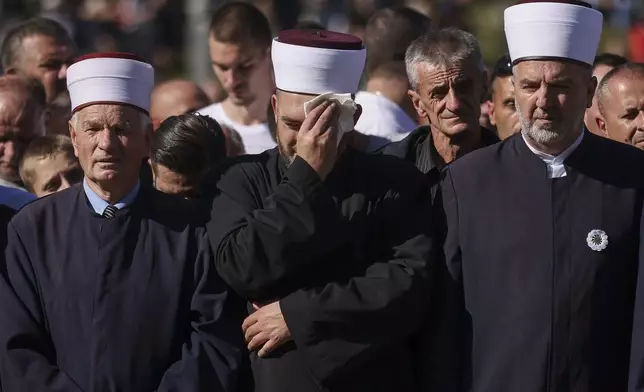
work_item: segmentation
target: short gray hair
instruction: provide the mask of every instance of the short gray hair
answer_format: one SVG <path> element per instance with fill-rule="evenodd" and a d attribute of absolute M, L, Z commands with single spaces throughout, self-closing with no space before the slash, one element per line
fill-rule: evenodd
<path fill-rule="evenodd" d="M 143 129 L 147 128 L 150 124 L 150 120 L 149 116 L 145 113 L 137 109 L 137 113 L 140 121 L 141 126 Z M 80 112 L 74 112 L 74 113 L 70 119 L 70 123 L 75 130 L 78 126 L 78 113 Z"/>
<path fill-rule="evenodd" d="M 412 89 L 417 90 L 419 85 L 418 77 L 416 68 L 419 63 L 426 63 L 439 67 L 447 67 L 459 64 L 469 59 L 474 61 L 479 67 L 482 73 L 484 70 L 484 65 L 479 43 L 474 35 L 465 31 L 453 27 L 449 27 L 438 30 L 431 30 L 422 36 L 413 41 L 407 50 L 405 56 L 406 69 Z"/>

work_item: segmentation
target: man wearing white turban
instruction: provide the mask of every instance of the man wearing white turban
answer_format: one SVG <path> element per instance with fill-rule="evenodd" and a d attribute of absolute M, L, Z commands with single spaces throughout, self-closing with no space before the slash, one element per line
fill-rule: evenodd
<path fill-rule="evenodd" d="M 498 144 L 473 152 L 449 166 L 442 187 L 448 229 L 445 250 L 449 278 L 444 281 L 447 297 L 440 315 L 431 317 L 445 334 L 435 337 L 433 367 L 427 367 L 440 391 L 503 392 L 598 392 L 627 390 L 634 304 L 644 299 L 644 271 L 640 249 L 644 188 L 644 177 L 633 167 L 644 167 L 643 152 L 584 131 L 584 112 L 591 104 L 596 81 L 591 72 L 602 29 L 602 14 L 581 1 L 524 1 L 505 10 L 505 30 L 512 64 L 517 108 L 522 131 Z M 643 304 L 638 304 L 636 314 L 644 315 Z"/>

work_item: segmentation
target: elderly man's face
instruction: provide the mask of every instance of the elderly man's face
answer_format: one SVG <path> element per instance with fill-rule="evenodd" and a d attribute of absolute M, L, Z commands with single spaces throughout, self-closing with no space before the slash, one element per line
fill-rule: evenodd
<path fill-rule="evenodd" d="M 569 62 L 547 61 L 525 61 L 517 64 L 514 68 L 515 99 L 522 130 L 532 139 L 536 142 L 543 145 L 552 145 L 567 139 L 569 135 L 577 134 L 582 126 L 585 111 L 591 104 L 596 82 L 589 69 L 577 64 Z"/>
<path fill-rule="evenodd" d="M 135 108 L 128 106 L 112 104 L 96 104 L 84 108 L 77 112 L 70 122 L 70 132 L 75 152 L 88 179 L 96 183 L 106 183 L 131 180 L 138 177 L 142 161 L 148 154 L 150 138 L 150 130 L 149 125 L 143 123 L 144 116 Z"/>
<path fill-rule="evenodd" d="M 41 136 L 45 134 L 44 109 L 30 98 L 27 92 L 17 91 L 0 93 L 0 178 L 20 185 L 21 181 L 18 170 L 19 162 L 25 149 L 35 137 Z"/>
<path fill-rule="evenodd" d="M 76 50 L 71 42 L 64 42 L 51 37 L 40 35 L 33 35 L 25 38 L 22 43 L 21 49 L 15 69 L 10 72 L 20 74 L 24 76 L 38 80 L 42 83 L 45 89 L 47 97 L 47 102 L 53 101 L 56 97 L 67 89 L 66 83 L 67 69 L 72 63 L 76 55 Z"/>
<path fill-rule="evenodd" d="M 515 105 L 514 88 L 511 77 L 507 76 L 496 79 L 493 83 L 492 103 L 490 106 L 490 116 L 492 124 L 497 128 L 499 138 L 503 140 L 516 133 L 520 132 L 520 128 L 519 117 Z"/>
<path fill-rule="evenodd" d="M 631 73 L 628 78 L 618 74 L 608 82 L 608 94 L 605 100 L 603 122 L 600 120 L 600 126 L 607 136 L 612 139 L 620 142 L 633 145 L 644 150 L 644 77 Z"/>
<path fill-rule="evenodd" d="M 236 105 L 243 106 L 249 106 L 257 100 L 258 95 L 262 95 L 265 91 L 272 90 L 272 83 L 271 61 L 268 49 L 258 47 L 252 44 L 240 45 L 229 43 L 219 42 L 210 36 L 209 43 L 210 55 L 214 73 L 226 91 L 229 99 Z"/>
<path fill-rule="evenodd" d="M 417 65 L 416 75 L 419 82 L 418 91 L 410 90 L 410 96 L 419 115 L 428 119 L 430 124 L 436 129 L 447 136 L 452 137 L 468 130 L 474 130 L 479 128 L 479 119 L 481 112 L 481 104 L 485 88 L 485 73 L 475 61 L 469 59 L 454 65 L 441 67 L 424 62 Z"/>

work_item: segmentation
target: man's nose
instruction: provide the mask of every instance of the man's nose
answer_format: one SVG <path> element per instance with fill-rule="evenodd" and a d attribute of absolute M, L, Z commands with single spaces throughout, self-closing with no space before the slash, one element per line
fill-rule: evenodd
<path fill-rule="evenodd" d="M 461 98 L 457 95 L 454 89 L 450 89 L 447 95 L 446 100 L 446 109 L 453 113 L 458 113 L 461 109 L 463 105 Z"/>
<path fill-rule="evenodd" d="M 61 175 L 61 184 L 58 190 L 63 190 L 69 188 L 71 185 L 71 183 L 70 183 L 65 175 Z"/>
<path fill-rule="evenodd" d="M 542 108 L 543 109 L 551 107 L 553 102 L 554 97 L 553 94 L 553 90 L 544 85 L 535 93 L 537 96 L 536 104 L 538 108 Z"/>
<path fill-rule="evenodd" d="M 10 140 L 3 143 L 2 144 L 2 148 L 0 149 L 1 153 L 0 156 L 5 157 L 4 161 L 7 162 L 13 160 L 13 158 L 16 152 L 16 150 L 14 142 Z"/>
<path fill-rule="evenodd" d="M 98 136 L 98 147 L 104 150 L 108 150 L 112 149 L 116 141 L 117 137 L 116 133 L 108 129 L 103 129 Z"/>

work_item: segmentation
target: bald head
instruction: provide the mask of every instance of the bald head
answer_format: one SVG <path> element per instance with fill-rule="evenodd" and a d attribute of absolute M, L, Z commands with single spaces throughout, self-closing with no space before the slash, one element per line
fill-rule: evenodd
<path fill-rule="evenodd" d="M 596 95 L 600 116 L 597 121 L 599 126 L 605 135 L 612 139 L 644 149 L 644 64 L 638 63 L 627 63 L 608 72 L 597 88 Z"/>
<path fill-rule="evenodd" d="M 210 100 L 203 90 L 199 86 L 193 82 L 188 80 L 170 80 L 156 86 L 151 95 L 150 117 L 155 125 L 155 129 L 167 118 L 171 116 L 175 116 L 199 110 L 210 104 Z"/>
<path fill-rule="evenodd" d="M 600 114 L 605 115 L 611 95 L 611 89 L 624 82 L 637 81 L 644 80 L 644 63 L 626 63 L 627 64 L 614 68 L 607 73 L 606 74 L 599 84 L 596 93 L 597 102 Z"/>

